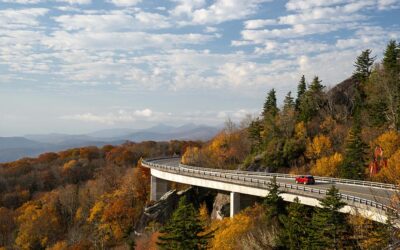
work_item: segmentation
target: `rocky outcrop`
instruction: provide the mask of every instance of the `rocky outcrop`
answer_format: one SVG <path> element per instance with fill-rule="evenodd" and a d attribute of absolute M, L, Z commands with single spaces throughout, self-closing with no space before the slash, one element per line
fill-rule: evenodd
<path fill-rule="evenodd" d="M 263 163 L 263 158 L 265 157 L 265 153 L 262 153 L 255 156 L 254 157 L 251 162 L 245 169 L 245 170 L 250 171 L 256 171 L 269 172 L 269 170 L 267 166 Z"/>
<path fill-rule="evenodd" d="M 181 197 L 185 196 L 188 202 L 192 203 L 197 208 L 205 201 L 211 212 L 211 204 L 214 199 L 215 195 L 215 191 L 209 190 L 202 188 L 195 187 L 191 187 L 183 191 L 171 190 L 163 195 L 160 200 L 149 206 L 145 208 L 141 217 L 135 226 L 136 233 L 140 233 L 144 231 L 146 227 L 150 222 L 154 222 L 162 224 L 166 223 L 170 218 L 177 206 L 178 202 Z"/>
<path fill-rule="evenodd" d="M 218 193 L 215 198 L 213 205 L 213 209 L 211 213 L 211 218 L 212 220 L 217 219 L 221 220 L 222 219 L 230 216 L 230 194 Z"/>

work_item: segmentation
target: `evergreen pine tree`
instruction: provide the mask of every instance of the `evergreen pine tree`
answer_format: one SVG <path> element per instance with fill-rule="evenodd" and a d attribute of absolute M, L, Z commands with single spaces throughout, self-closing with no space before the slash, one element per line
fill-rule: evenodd
<path fill-rule="evenodd" d="M 300 105 L 302 97 L 303 97 L 307 90 L 306 81 L 305 77 L 303 74 L 297 88 L 297 93 L 296 106 L 296 110 L 299 110 Z"/>
<path fill-rule="evenodd" d="M 349 227 L 347 223 L 346 216 L 345 214 L 339 212 L 339 210 L 345 206 L 345 203 L 341 201 L 338 189 L 334 185 L 329 189 L 325 198 L 320 201 L 321 208 L 317 208 L 316 212 L 312 219 L 312 224 L 310 233 L 311 245 L 311 249 L 344 249 L 349 242 L 346 242 L 346 232 L 348 231 Z"/>
<path fill-rule="evenodd" d="M 195 250 L 200 249 L 206 249 L 208 244 L 208 240 L 213 237 L 213 232 L 207 233 L 206 234 L 197 212 L 191 203 L 187 203 L 185 197 L 182 197 L 179 202 L 178 207 L 172 215 L 170 222 L 163 226 L 160 231 L 161 234 L 158 238 L 157 244 L 161 249 L 165 249 L 184 250 L 191 249 Z"/>
<path fill-rule="evenodd" d="M 371 57 L 372 50 L 368 49 L 363 51 L 362 52 L 359 56 L 358 56 L 354 65 L 355 66 L 355 70 L 353 74 L 353 76 L 361 82 L 365 82 L 369 77 L 371 73 L 371 68 L 374 62 L 375 58 L 376 57 Z"/>
<path fill-rule="evenodd" d="M 279 245 L 286 249 L 295 250 L 307 248 L 308 244 L 308 229 L 310 226 L 309 209 L 305 206 L 299 203 L 298 197 L 296 197 L 292 203 L 288 206 L 287 212 L 287 216 L 283 216 L 281 220 L 282 222 L 283 228 L 279 236 Z"/>
<path fill-rule="evenodd" d="M 371 101 L 368 105 L 369 120 L 370 120 L 372 126 L 376 127 L 380 127 L 384 125 L 387 121 L 386 113 L 388 112 L 387 103 L 382 99 L 376 99 L 378 100 Z"/>
<path fill-rule="evenodd" d="M 309 91 L 314 94 L 318 94 L 322 92 L 322 90 L 326 87 L 321 84 L 322 80 L 320 80 L 318 76 L 315 76 L 313 79 L 313 80 L 309 87 Z"/>
<path fill-rule="evenodd" d="M 400 49 L 399 45 L 397 45 L 395 40 L 391 40 L 388 44 L 385 51 L 383 61 L 384 70 L 386 79 L 388 83 L 389 88 L 393 93 L 393 102 L 395 105 L 394 111 L 395 113 L 394 125 L 397 130 L 400 130 Z"/>
<path fill-rule="evenodd" d="M 268 92 L 268 94 L 266 100 L 264 104 L 263 112 L 263 116 L 266 117 L 269 115 L 273 116 L 274 118 L 277 114 L 279 110 L 278 111 L 277 104 L 276 93 L 274 89 L 273 89 Z"/>
<path fill-rule="evenodd" d="M 288 92 L 286 96 L 285 95 L 283 110 L 285 111 L 293 109 L 295 106 L 294 98 L 291 96 L 291 92 Z"/>
<path fill-rule="evenodd" d="M 261 122 L 258 117 L 256 120 L 251 121 L 248 128 L 247 129 L 248 133 L 248 137 L 251 139 L 252 143 L 252 152 L 257 151 L 262 142 L 261 132 L 262 130 L 262 126 Z"/>
<path fill-rule="evenodd" d="M 264 198 L 264 203 L 267 207 L 267 216 L 269 220 L 279 222 L 279 216 L 283 214 L 285 214 L 285 203 L 282 197 L 280 196 L 281 192 L 279 189 L 279 186 L 276 181 L 276 177 L 273 177 L 272 181 L 268 184 L 267 190 L 269 191 L 268 195 Z"/>
<path fill-rule="evenodd" d="M 341 168 L 341 175 L 343 178 L 356 179 L 363 179 L 364 175 L 365 167 L 365 152 L 367 145 L 363 141 L 361 135 L 362 130 L 361 127 L 361 109 L 360 98 L 359 94 L 356 94 L 355 106 L 354 108 L 353 123 L 346 140 L 345 147 L 345 156 Z"/>
<path fill-rule="evenodd" d="M 306 92 L 302 97 L 300 102 L 299 111 L 299 115 L 298 117 L 300 121 L 307 122 L 317 115 L 320 109 L 324 104 L 324 98 L 325 98 L 323 90 L 326 87 L 321 84 L 322 81 L 318 79 L 320 78 L 317 76 L 315 76 L 307 91 Z"/>
<path fill-rule="evenodd" d="M 400 70 L 400 49 L 397 44 L 395 40 L 391 40 L 388 44 L 384 53 L 383 64 L 385 71 L 391 74 L 398 74 Z"/>

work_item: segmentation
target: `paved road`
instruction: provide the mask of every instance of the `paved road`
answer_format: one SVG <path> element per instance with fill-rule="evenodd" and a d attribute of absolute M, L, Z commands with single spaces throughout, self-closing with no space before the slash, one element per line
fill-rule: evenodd
<path fill-rule="evenodd" d="M 391 199 L 395 194 L 395 190 L 381 188 L 364 186 L 352 184 L 348 184 L 336 183 L 335 186 L 339 189 L 340 193 L 349 195 L 377 202 L 387 206 L 391 206 Z M 172 167 L 180 167 L 180 158 L 175 158 L 173 159 L 167 159 L 152 161 L 152 162 L 157 164 L 164 165 Z M 239 173 L 227 173 L 227 175 L 232 175 L 250 177 L 255 179 L 266 180 L 271 180 L 273 177 L 258 175 L 261 173 L 253 172 L 249 172 L 249 174 Z M 321 181 L 316 181 L 316 183 L 312 186 L 319 189 L 326 190 L 330 188 L 334 184 L 330 183 Z M 278 183 L 295 184 L 294 178 L 284 178 L 278 177 L 277 180 Z M 206 169 L 206 171 L 219 173 L 220 172 L 212 169 Z"/>

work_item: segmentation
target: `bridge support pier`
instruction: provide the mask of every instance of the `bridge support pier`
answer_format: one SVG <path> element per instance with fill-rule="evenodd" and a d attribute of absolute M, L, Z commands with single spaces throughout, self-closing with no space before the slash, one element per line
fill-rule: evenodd
<path fill-rule="evenodd" d="M 263 198 L 244 194 L 239 193 L 235 192 L 231 192 L 230 195 L 230 216 L 231 218 L 242 210 L 248 207 L 252 206 L 256 203 L 262 202 Z"/>
<path fill-rule="evenodd" d="M 165 193 L 169 191 L 169 188 L 168 181 L 152 176 L 151 177 L 151 186 L 150 199 L 156 201 L 158 201 Z"/>
<path fill-rule="evenodd" d="M 236 214 L 240 212 L 241 207 L 241 203 L 240 201 L 241 195 L 240 193 L 232 192 L 230 194 L 230 216 L 231 218 Z"/>

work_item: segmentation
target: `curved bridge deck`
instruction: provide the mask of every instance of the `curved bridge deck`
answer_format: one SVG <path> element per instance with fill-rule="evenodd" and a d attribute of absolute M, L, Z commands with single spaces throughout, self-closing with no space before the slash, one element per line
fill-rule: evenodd
<path fill-rule="evenodd" d="M 342 210 L 342 212 L 357 214 L 379 222 L 385 222 L 387 218 L 386 213 L 391 210 L 392 198 L 396 193 L 397 187 L 393 185 L 380 183 L 321 177 L 315 177 L 316 183 L 312 185 L 295 184 L 294 175 L 241 171 L 202 168 L 189 166 L 180 164 L 180 158 L 163 158 L 165 159 L 144 160 L 142 164 L 151 169 L 152 176 L 159 179 L 181 183 L 231 192 L 237 196 L 236 194 L 245 194 L 255 196 L 265 197 L 268 193 L 267 187 L 272 178 L 275 176 L 278 184 L 283 192 L 281 195 L 286 201 L 292 202 L 295 197 L 299 198 L 301 203 L 312 206 L 319 206 L 319 199 L 323 198 L 326 194 L 328 189 L 334 184 L 339 190 L 342 199 L 347 205 Z M 160 193 L 158 198 L 154 196 L 154 199 L 159 199 Z M 231 195 L 231 203 L 234 196 Z"/>

